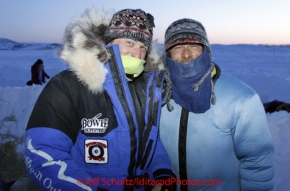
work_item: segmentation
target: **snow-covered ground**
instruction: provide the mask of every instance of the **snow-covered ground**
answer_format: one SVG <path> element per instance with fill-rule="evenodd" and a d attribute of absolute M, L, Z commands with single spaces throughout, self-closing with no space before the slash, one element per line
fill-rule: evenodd
<path fill-rule="evenodd" d="M 0 135 L 9 133 L 13 136 L 0 141 L 3 142 L 16 137 L 21 137 L 24 135 L 27 122 L 37 98 L 45 85 L 41 85 L 26 86 L 26 82 L 30 79 L 30 66 L 38 59 L 42 59 L 44 63 L 46 73 L 51 77 L 68 67 L 56 56 L 55 49 L 36 48 L 39 50 L 34 50 L 33 46 L 25 46 L 16 50 L 0 50 Z M 223 72 L 231 75 L 243 81 L 257 91 L 263 102 L 278 100 L 290 103 L 290 51 L 289 46 L 279 47 L 271 47 L 263 45 L 212 45 L 213 60 L 220 66 Z M 290 114 L 285 111 L 281 111 L 266 115 L 275 146 L 275 163 L 276 167 L 275 176 L 275 191 L 290 191 Z M 24 146 L 20 143 L 17 149 L 22 152 Z M 37 43 L 37 48 L 41 45 Z"/>

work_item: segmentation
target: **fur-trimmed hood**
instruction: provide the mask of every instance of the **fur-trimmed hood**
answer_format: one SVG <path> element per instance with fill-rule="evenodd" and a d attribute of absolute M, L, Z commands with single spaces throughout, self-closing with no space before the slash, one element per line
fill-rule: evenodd
<path fill-rule="evenodd" d="M 93 92 L 96 93 L 103 91 L 103 85 L 108 72 L 104 65 L 104 63 L 108 60 L 110 56 L 104 47 L 105 43 L 103 40 L 103 35 L 107 28 L 113 15 L 113 14 L 103 11 L 99 11 L 93 8 L 92 9 L 88 9 L 81 15 L 74 18 L 68 25 L 65 31 L 62 47 L 58 52 L 59 57 L 63 59 L 69 66 L 72 71 L 76 74 L 77 78 Z M 160 55 L 158 54 L 157 47 L 157 42 L 152 42 L 146 57 L 146 62 L 143 71 L 150 72 L 157 70 L 164 69 L 164 65 Z"/>

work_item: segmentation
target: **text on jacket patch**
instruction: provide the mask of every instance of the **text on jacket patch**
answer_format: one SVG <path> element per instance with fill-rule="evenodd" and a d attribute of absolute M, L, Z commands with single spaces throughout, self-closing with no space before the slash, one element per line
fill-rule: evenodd
<path fill-rule="evenodd" d="M 87 139 L 86 138 L 84 147 L 85 153 L 85 161 L 86 163 L 97 164 L 104 164 L 108 163 L 108 144 L 107 140 L 97 139 Z"/>
<path fill-rule="evenodd" d="M 97 114 L 97 115 L 90 119 L 83 118 L 81 121 L 82 128 L 80 129 L 82 130 L 86 133 L 104 133 L 108 127 L 108 118 L 100 119 L 98 118 L 102 116 L 102 114 L 101 113 Z"/>

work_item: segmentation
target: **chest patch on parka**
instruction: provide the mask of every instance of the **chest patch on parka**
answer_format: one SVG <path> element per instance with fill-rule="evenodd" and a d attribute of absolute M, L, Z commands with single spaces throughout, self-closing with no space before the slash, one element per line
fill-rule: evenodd
<path fill-rule="evenodd" d="M 103 113 L 100 113 L 98 114 L 92 118 L 83 118 L 81 121 L 81 127 L 82 125 L 81 131 L 82 129 L 83 133 L 88 134 L 105 133 L 107 128 L 108 128 L 109 120 L 108 118 L 101 118 L 102 114 Z"/>

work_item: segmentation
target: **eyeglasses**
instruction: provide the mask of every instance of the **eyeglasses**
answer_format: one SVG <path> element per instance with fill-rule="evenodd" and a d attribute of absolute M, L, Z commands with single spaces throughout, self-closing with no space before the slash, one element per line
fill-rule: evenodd
<path fill-rule="evenodd" d="M 184 44 L 182 45 L 178 45 L 174 46 L 171 50 L 172 53 L 179 53 L 183 51 L 185 49 L 187 49 L 192 52 L 198 51 L 202 51 L 203 47 L 201 45 L 197 44 Z"/>

